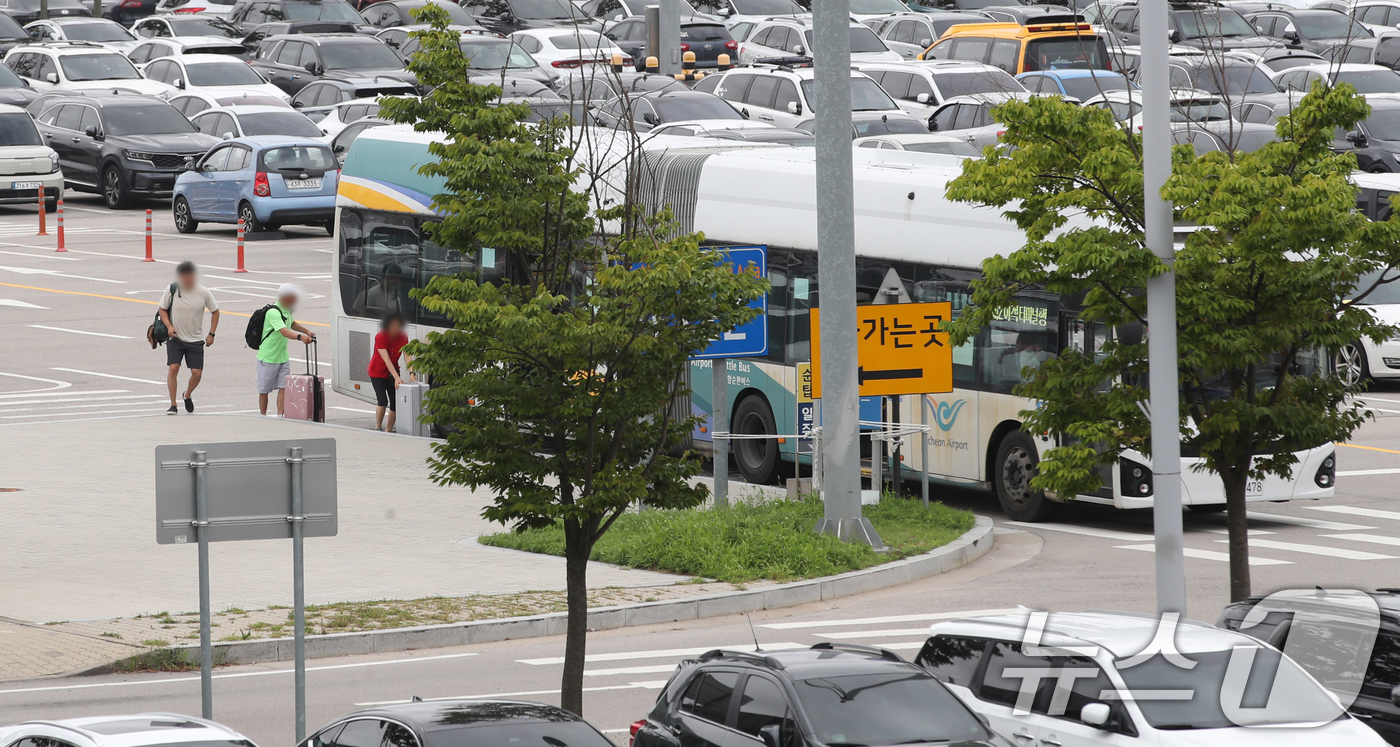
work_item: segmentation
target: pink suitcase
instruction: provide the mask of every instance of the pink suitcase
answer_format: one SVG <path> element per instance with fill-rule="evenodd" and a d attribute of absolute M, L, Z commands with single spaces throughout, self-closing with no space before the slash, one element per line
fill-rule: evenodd
<path fill-rule="evenodd" d="M 285 418 L 325 423 L 325 404 L 324 379 L 317 372 L 316 342 L 307 344 L 307 373 L 287 375 L 285 385 Z"/>

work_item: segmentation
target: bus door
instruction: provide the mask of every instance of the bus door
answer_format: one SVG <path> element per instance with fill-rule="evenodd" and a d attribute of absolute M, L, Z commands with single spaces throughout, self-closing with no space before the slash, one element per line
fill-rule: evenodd
<path fill-rule="evenodd" d="M 981 426 L 978 415 L 981 395 L 975 388 L 974 353 L 978 337 L 967 341 L 953 350 L 953 369 L 954 391 L 944 394 L 929 394 L 905 397 L 903 417 L 909 422 L 928 424 L 928 473 L 935 476 L 970 482 L 981 480 L 982 449 Z M 918 468 L 925 468 L 919 462 L 921 455 L 916 439 L 910 439 L 911 447 L 905 447 L 906 462 Z"/>

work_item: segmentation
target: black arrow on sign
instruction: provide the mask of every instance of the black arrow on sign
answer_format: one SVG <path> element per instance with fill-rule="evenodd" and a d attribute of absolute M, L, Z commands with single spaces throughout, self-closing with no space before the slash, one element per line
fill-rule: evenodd
<path fill-rule="evenodd" d="M 868 372 L 862 367 L 858 367 L 858 385 L 863 385 L 866 381 L 881 380 L 916 379 L 923 378 L 923 368 L 905 369 L 873 370 Z"/>

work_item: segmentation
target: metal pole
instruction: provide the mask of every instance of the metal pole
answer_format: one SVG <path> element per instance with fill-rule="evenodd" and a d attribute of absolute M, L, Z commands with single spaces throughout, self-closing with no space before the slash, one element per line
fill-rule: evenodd
<path fill-rule="evenodd" d="M 40 19 L 45 20 L 49 20 L 49 5 L 48 0 L 40 0 Z"/>
<path fill-rule="evenodd" d="M 713 436 L 714 498 L 716 506 L 727 506 L 728 468 L 729 444 L 727 438 L 722 438 L 717 434 L 726 433 L 730 430 L 727 384 L 727 359 L 720 358 L 712 360 L 712 418 L 711 427 Z"/>
<path fill-rule="evenodd" d="M 660 72 L 666 75 L 673 75 L 682 71 L 682 63 L 680 16 L 680 0 L 660 0 L 659 32 L 660 40 Z"/>
<path fill-rule="evenodd" d="M 646 68 L 648 72 L 660 72 L 664 69 L 661 54 L 662 38 L 661 10 L 659 5 L 646 5 L 644 9 L 644 15 L 647 32 L 647 47 L 644 55 L 657 59 L 657 69 Z"/>
<path fill-rule="evenodd" d="M 929 508 L 929 479 L 928 446 L 931 431 L 924 431 L 919 434 L 921 442 L 921 495 L 924 508 Z M 920 423 L 927 427 L 929 423 L 928 412 L 928 397 L 919 394 L 920 410 Z"/>
<path fill-rule="evenodd" d="M 292 525 L 294 588 L 295 720 L 296 726 L 296 739 L 299 744 L 306 736 L 306 676 L 303 529 L 303 447 L 293 446 L 288 461 L 291 466 L 291 514 L 288 518 Z"/>
<path fill-rule="evenodd" d="M 103 7 L 102 0 L 93 0 L 93 17 L 98 18 L 102 17 L 102 11 Z"/>
<path fill-rule="evenodd" d="M 195 524 L 198 545 L 199 605 L 200 624 L 201 698 L 202 716 L 206 719 L 213 720 L 211 619 L 208 520 L 207 464 L 206 451 L 200 450 L 195 452 L 194 466 L 196 474 L 196 519 Z"/>
<path fill-rule="evenodd" d="M 1155 495 L 1153 505 L 1158 612 L 1186 613 L 1186 600 L 1180 472 L 1179 409 L 1176 311 L 1173 263 L 1172 205 L 1161 197 L 1161 190 L 1171 173 L 1171 145 L 1169 89 L 1167 0 L 1143 0 L 1141 7 L 1141 78 L 1143 102 L 1143 159 L 1145 198 L 1145 237 L 1148 248 L 1167 265 L 1168 271 L 1147 282 L 1147 313 L 1149 325 L 1149 374 L 1153 479 Z"/>

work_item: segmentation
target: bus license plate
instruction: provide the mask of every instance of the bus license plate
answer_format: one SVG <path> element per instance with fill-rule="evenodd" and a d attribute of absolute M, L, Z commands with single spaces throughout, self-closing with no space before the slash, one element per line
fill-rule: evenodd
<path fill-rule="evenodd" d="M 43 183 L 39 181 L 28 181 L 24 182 L 12 182 L 12 190 L 33 189 L 38 189 L 42 187 Z"/>
<path fill-rule="evenodd" d="M 1247 496 L 1261 496 L 1264 492 L 1264 481 L 1257 479 L 1251 479 L 1247 481 L 1246 488 Z"/>
<path fill-rule="evenodd" d="M 312 179 L 295 179 L 287 180 L 286 184 L 289 189 L 320 189 L 323 181 L 319 178 Z"/>

